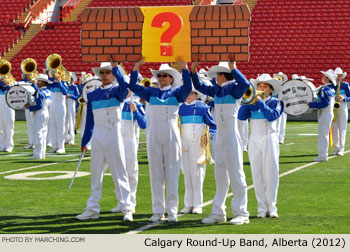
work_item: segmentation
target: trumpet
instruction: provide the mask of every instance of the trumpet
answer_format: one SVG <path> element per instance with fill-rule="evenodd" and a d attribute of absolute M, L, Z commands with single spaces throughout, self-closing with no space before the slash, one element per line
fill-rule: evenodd
<path fill-rule="evenodd" d="M 37 62 L 32 58 L 27 58 L 23 60 L 21 64 L 21 69 L 24 74 L 29 75 L 30 75 L 29 79 L 33 79 L 37 78 L 38 74 L 37 67 Z"/>
<path fill-rule="evenodd" d="M 266 96 L 264 92 L 259 90 L 256 90 L 254 86 L 250 82 L 250 86 L 248 90 L 243 94 L 242 99 L 242 104 L 255 104 L 255 101 L 254 101 L 257 96 L 261 97 L 264 101 L 266 100 Z"/>
<path fill-rule="evenodd" d="M 46 68 L 54 72 L 54 73 L 62 76 L 62 80 L 67 82 L 68 83 L 72 82 L 71 81 L 70 73 L 66 70 L 62 64 L 62 57 L 58 54 L 52 54 L 47 57 L 45 62 Z"/>
<path fill-rule="evenodd" d="M 0 76 L 4 77 L 3 78 L 3 81 L 8 83 L 11 84 L 15 82 L 16 82 L 16 80 L 11 73 L 11 63 L 9 61 L 5 60 L 0 60 Z"/>
<path fill-rule="evenodd" d="M 203 133 L 201 137 L 201 146 L 204 150 L 203 154 L 202 154 L 198 160 L 197 164 L 214 164 L 215 162 L 212 157 L 211 152 L 211 138 L 209 130 L 209 126 L 207 126 L 203 129 Z"/>

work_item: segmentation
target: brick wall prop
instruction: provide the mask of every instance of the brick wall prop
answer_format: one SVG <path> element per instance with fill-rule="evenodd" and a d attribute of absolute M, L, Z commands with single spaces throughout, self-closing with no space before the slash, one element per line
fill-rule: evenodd
<path fill-rule="evenodd" d="M 139 60 L 142 54 L 143 36 L 143 28 L 145 17 L 142 9 L 151 8 L 168 8 L 166 7 L 129 7 L 125 8 L 86 8 L 83 12 L 80 19 L 82 26 L 81 34 L 82 56 L 82 62 L 99 62 L 108 61 L 111 54 L 115 61 L 123 61 L 134 62 Z M 193 61 L 201 54 L 201 61 L 227 61 L 228 56 L 233 56 L 236 61 L 249 61 L 249 27 L 251 16 L 249 8 L 246 4 L 241 5 L 224 5 L 202 6 L 184 6 L 191 9 L 188 17 L 190 24 L 190 47 L 191 60 Z M 170 60 L 158 60 L 161 62 Z"/>

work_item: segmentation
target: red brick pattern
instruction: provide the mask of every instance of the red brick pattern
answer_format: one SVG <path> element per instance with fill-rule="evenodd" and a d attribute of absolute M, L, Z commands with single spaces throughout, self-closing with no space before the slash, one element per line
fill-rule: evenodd
<path fill-rule="evenodd" d="M 115 61 L 137 61 L 141 58 L 142 46 L 142 29 L 144 17 L 140 7 L 128 7 L 126 8 L 86 8 L 82 14 L 80 20 L 82 24 L 81 40 L 82 50 L 82 61 L 87 62 L 96 62 L 109 61 L 110 55 L 113 55 Z M 233 56 L 236 61 L 249 61 L 249 35 L 250 11 L 247 5 L 215 5 L 213 6 L 194 6 L 190 15 L 191 31 L 191 48 L 192 60 L 195 60 L 199 54 L 202 61 L 227 61 L 229 56 Z"/>

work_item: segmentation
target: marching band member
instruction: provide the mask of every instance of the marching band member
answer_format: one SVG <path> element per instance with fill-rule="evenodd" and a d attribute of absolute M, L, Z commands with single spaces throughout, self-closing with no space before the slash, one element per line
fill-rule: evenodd
<path fill-rule="evenodd" d="M 6 76 L 0 79 L 0 152 L 12 152 L 14 145 L 13 139 L 14 131 L 15 111 L 12 109 L 7 105 L 5 97 L 7 92 L 10 88 L 10 84 Z"/>
<path fill-rule="evenodd" d="M 321 71 L 322 75 L 322 83 L 326 85 L 321 87 L 318 93 L 318 102 L 311 102 L 307 104 L 311 108 L 319 109 L 318 124 L 318 157 L 312 160 L 315 162 L 323 162 L 327 161 L 328 154 L 329 138 L 329 132 L 334 113 L 333 108 L 335 100 L 334 99 L 336 81 L 337 75 L 333 70 L 329 69 L 327 72 Z"/>
<path fill-rule="evenodd" d="M 287 113 L 283 111 L 281 115 L 277 120 L 278 120 L 278 135 L 279 143 L 282 144 L 284 143 L 285 134 L 286 130 L 287 118 Z M 288 81 L 288 79 L 287 75 L 282 72 L 277 73 L 279 74 L 274 74 L 273 77 L 274 78 L 278 79 L 281 83 L 281 85 L 287 81 Z M 277 99 L 278 97 L 278 93 L 276 97 Z"/>
<path fill-rule="evenodd" d="M 332 126 L 332 133 L 334 148 L 334 155 L 344 156 L 344 154 L 346 135 L 348 116 L 348 107 L 347 102 L 350 102 L 350 88 L 349 83 L 343 82 L 342 81 L 347 75 L 346 71 L 345 74 L 339 66 L 334 70 L 337 75 L 337 81 L 340 81 L 341 84 L 339 92 L 339 98 L 340 106 L 338 109 L 336 118 L 333 119 Z M 336 95 L 336 100 L 337 98 L 338 83 L 335 89 Z"/>
<path fill-rule="evenodd" d="M 113 179 L 117 198 L 123 207 L 122 211 L 124 216 L 123 221 L 133 221 L 130 188 L 125 163 L 124 144 L 121 133 L 121 117 L 122 111 L 121 106 L 128 93 L 127 86 L 121 68 L 114 63 L 102 62 L 99 68 L 93 68 L 94 73 L 102 80 L 102 87 L 95 90 L 87 94 L 87 113 L 86 124 L 81 146 L 82 153 L 87 151 L 86 145 L 91 140 L 91 160 L 90 164 L 91 174 L 91 195 L 87 202 L 86 209 L 82 214 L 75 217 L 80 220 L 91 219 L 95 219 L 99 218 L 100 209 L 99 202 L 101 198 L 103 177 L 108 165 Z M 115 79 L 114 74 L 118 77 L 119 86 L 112 86 Z"/>
<path fill-rule="evenodd" d="M 71 83 L 68 87 L 68 91 L 66 97 L 66 108 L 65 129 L 65 143 L 74 145 L 75 140 L 75 122 L 76 102 L 80 96 L 79 88 L 76 84 L 77 78 L 75 74 L 71 73 Z"/>
<path fill-rule="evenodd" d="M 264 218 L 267 216 L 271 218 L 277 218 L 278 216 L 276 204 L 279 181 L 279 155 L 278 124 L 278 120 L 283 110 L 283 104 L 279 99 L 272 97 L 279 93 L 281 89 L 280 81 L 271 77 L 269 74 L 260 74 L 257 79 L 250 80 L 257 90 L 263 91 L 266 97 L 266 102 L 258 96 L 253 100 L 253 104 L 242 105 L 238 113 L 238 120 L 244 120 L 251 119 L 250 123 L 251 127 L 251 133 L 248 148 L 248 154 L 251 167 L 253 181 L 258 207 L 258 218 Z"/>
<path fill-rule="evenodd" d="M 146 116 L 142 104 L 136 101 L 131 100 L 131 91 L 129 91 L 128 95 L 123 107 L 122 116 L 122 121 L 121 132 L 124 143 L 125 150 L 126 168 L 128 176 L 130 186 L 131 202 L 132 212 L 135 213 L 136 203 L 136 196 L 138 181 L 138 171 L 139 169 L 138 164 L 137 153 L 138 149 L 139 129 L 146 129 Z M 111 210 L 111 212 L 122 212 L 123 206 L 119 202 L 116 207 Z M 131 112 L 133 114 L 131 117 Z"/>
<path fill-rule="evenodd" d="M 199 94 L 194 88 L 183 104 L 179 107 L 179 113 L 181 120 L 181 133 L 182 155 L 182 171 L 184 175 L 185 190 L 184 203 L 184 208 L 179 212 L 185 214 L 191 213 L 198 214 L 202 214 L 203 196 L 203 184 L 205 176 L 206 164 L 198 164 L 199 158 L 205 151 L 202 145 L 203 130 L 205 134 L 207 124 L 209 127 L 210 136 L 214 136 L 216 129 L 215 123 L 210 113 L 210 108 L 202 102 L 198 100 Z"/>
<path fill-rule="evenodd" d="M 215 148 L 214 156 L 215 162 L 215 170 L 216 192 L 213 202 L 212 213 L 206 218 L 202 220 L 202 224 L 213 224 L 219 222 L 226 222 L 225 202 L 230 183 L 232 191 L 234 196 L 231 202 L 231 207 L 234 218 L 229 222 L 234 225 L 240 225 L 245 223 L 249 223 L 249 213 L 247 210 L 247 188 L 243 166 L 243 153 L 241 141 L 237 126 L 237 115 L 240 104 L 240 99 L 249 87 L 250 83 L 240 71 L 236 67 L 236 63 L 231 61 L 229 62 L 220 62 L 218 66 L 211 67 L 208 71 L 208 75 L 211 79 L 216 76 L 216 80 L 217 84 L 210 86 L 200 82 L 197 72 L 198 62 L 192 63 L 192 76 L 194 87 L 200 92 L 209 96 L 214 97 L 215 109 L 215 122 L 217 126 L 217 131 L 214 144 Z"/>
<path fill-rule="evenodd" d="M 26 109 L 28 109 L 33 115 L 34 146 L 33 155 L 30 159 L 45 159 L 46 145 L 47 132 L 49 119 L 49 108 L 51 101 L 51 93 L 47 88 L 47 84 L 51 82 L 46 74 L 39 74 L 35 80 L 37 81 L 37 87 L 35 95 L 35 105 L 26 105 Z"/>
<path fill-rule="evenodd" d="M 66 82 L 61 80 L 61 74 L 59 71 L 55 71 L 50 79 L 52 82 L 52 84 L 48 84 L 48 88 L 51 92 L 52 97 L 52 101 L 50 107 L 49 132 L 49 137 L 51 141 L 52 149 L 48 152 L 52 153 L 65 154 L 65 149 L 64 145 L 65 141 L 65 129 L 66 107 L 66 96 L 68 92 L 68 86 Z"/>
<path fill-rule="evenodd" d="M 139 67 L 145 63 L 142 59 L 136 63 L 131 74 L 131 78 L 129 88 L 141 98 L 149 103 L 150 126 L 147 123 L 147 148 L 149 163 L 152 197 L 152 205 L 153 215 L 150 219 L 151 222 L 158 222 L 164 218 L 165 206 L 168 214 L 168 222 L 177 222 L 178 200 L 178 186 L 179 174 L 181 166 L 181 142 L 178 124 L 178 115 L 179 103 L 185 102 L 192 89 L 192 85 L 190 75 L 185 62 L 179 59 L 179 63 L 182 68 L 183 85 L 176 88 L 173 87 L 181 84 L 181 75 L 176 69 L 172 68 L 167 64 L 162 64 L 158 70 L 151 70 L 154 77 L 157 78 L 160 88 L 150 87 L 146 88 L 137 84 L 137 79 Z M 166 186 L 166 201 L 164 200 L 165 184 Z"/>
<path fill-rule="evenodd" d="M 34 115 L 35 114 L 28 109 L 25 109 L 25 116 L 27 128 L 28 142 L 28 143 L 25 147 L 24 145 L 24 149 L 33 149 L 34 147 L 34 131 L 33 127 L 34 127 L 33 123 L 34 119 L 33 120 Z M 33 75 L 29 74 L 22 73 L 21 78 L 22 76 L 22 80 L 20 80 L 24 82 L 31 83 L 32 81 L 32 76 Z"/>

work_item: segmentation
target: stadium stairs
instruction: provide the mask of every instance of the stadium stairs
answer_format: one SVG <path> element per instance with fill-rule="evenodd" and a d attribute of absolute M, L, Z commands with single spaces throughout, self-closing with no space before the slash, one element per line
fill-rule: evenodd
<path fill-rule="evenodd" d="M 80 13 L 94 0 L 81 0 L 80 2 L 72 11 L 66 18 L 64 18 L 63 22 L 74 22 L 78 21 Z"/>

